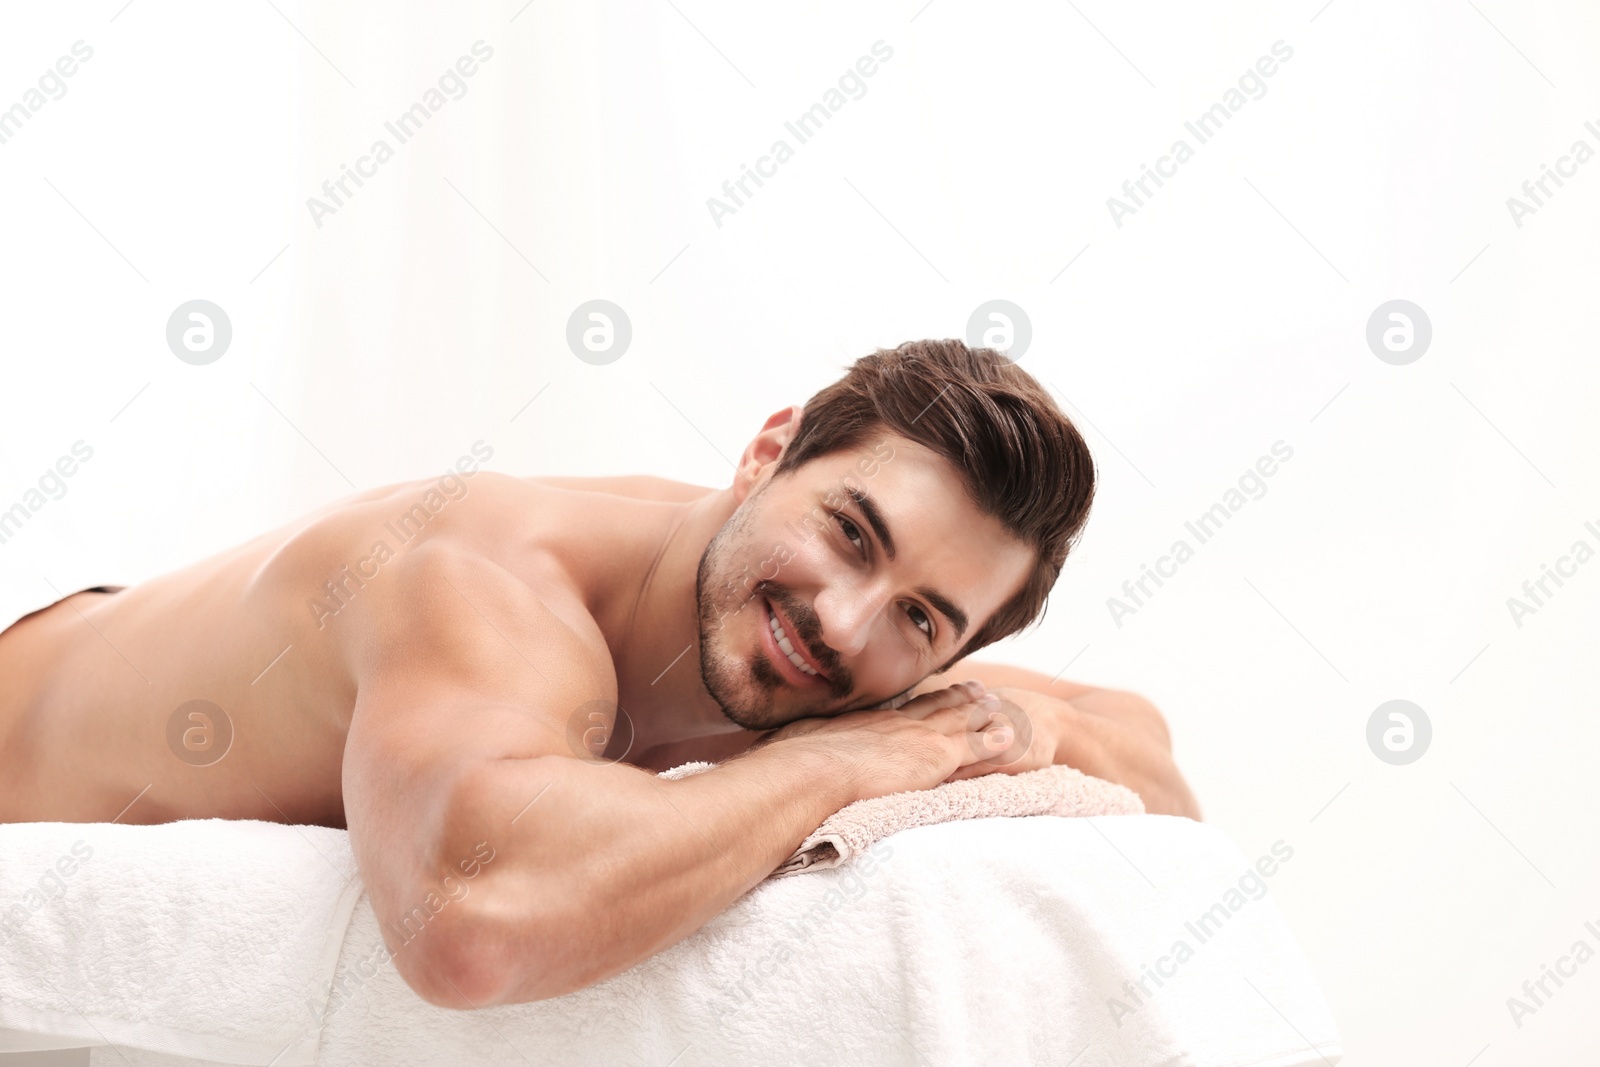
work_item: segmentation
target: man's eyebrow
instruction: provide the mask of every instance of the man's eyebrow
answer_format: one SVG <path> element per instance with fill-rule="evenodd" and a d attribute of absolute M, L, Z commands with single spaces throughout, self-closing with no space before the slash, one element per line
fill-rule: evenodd
<path fill-rule="evenodd" d="M 924 586 L 917 588 L 916 592 L 928 601 L 937 610 L 948 618 L 955 627 L 957 641 L 966 633 L 969 621 L 967 614 L 957 605 L 931 587 Z"/>
<path fill-rule="evenodd" d="M 892 535 L 874 498 L 863 489 L 852 485 L 845 485 L 846 494 L 860 507 L 866 520 L 883 546 L 888 559 L 892 561 L 896 558 L 896 550 Z"/>
<path fill-rule="evenodd" d="M 846 485 L 846 493 L 860 508 L 867 522 L 883 546 L 886 555 L 890 561 L 895 559 L 896 551 L 891 533 L 879 507 L 871 495 L 859 487 Z M 930 587 L 924 586 L 915 590 L 954 625 L 958 641 L 970 624 L 967 614 L 947 597 Z"/>

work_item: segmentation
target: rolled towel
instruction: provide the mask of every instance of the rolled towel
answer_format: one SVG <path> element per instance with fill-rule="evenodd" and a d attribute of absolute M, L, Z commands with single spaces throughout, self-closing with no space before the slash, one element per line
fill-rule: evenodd
<path fill-rule="evenodd" d="M 1145 807 L 1137 794 L 1123 786 L 1084 774 L 1069 766 L 1055 765 L 1017 774 L 995 773 L 942 784 L 930 789 L 905 791 L 851 803 L 827 818 L 769 877 L 782 877 L 841 866 L 880 839 L 909 828 L 965 819 L 1043 815 L 1070 817 L 1145 814 Z M 676 779 L 711 769 L 715 764 L 695 761 L 660 773 L 663 778 Z"/>

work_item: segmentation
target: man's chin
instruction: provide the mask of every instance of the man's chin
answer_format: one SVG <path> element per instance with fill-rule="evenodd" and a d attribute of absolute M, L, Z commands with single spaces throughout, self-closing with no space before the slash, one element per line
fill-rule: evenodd
<path fill-rule="evenodd" d="M 755 713 L 739 708 L 731 708 L 725 704 L 719 704 L 724 715 L 729 721 L 746 730 L 760 732 L 770 730 L 785 724 L 789 720 L 771 721 L 772 717 L 771 712 Z"/>
<path fill-rule="evenodd" d="M 783 725 L 787 720 L 775 715 L 772 699 L 773 691 L 758 684 L 743 671 L 735 678 L 725 669 L 702 670 L 702 679 L 706 690 L 728 721 L 745 730 L 764 731 Z"/>
<path fill-rule="evenodd" d="M 773 730 L 803 718 L 828 717 L 838 714 L 837 710 L 821 707 L 786 708 L 779 706 L 772 698 L 777 694 L 772 691 L 764 691 L 768 701 L 763 707 L 755 708 L 734 702 L 718 702 L 725 718 L 746 730 L 761 731 Z"/>
<path fill-rule="evenodd" d="M 772 730 L 803 718 L 832 717 L 854 711 L 890 709 L 896 698 L 870 702 L 855 702 L 839 708 L 829 708 L 824 706 L 804 708 L 786 712 L 770 705 L 758 711 L 730 706 L 719 701 L 719 706 L 728 720 L 747 730 L 758 731 Z"/>

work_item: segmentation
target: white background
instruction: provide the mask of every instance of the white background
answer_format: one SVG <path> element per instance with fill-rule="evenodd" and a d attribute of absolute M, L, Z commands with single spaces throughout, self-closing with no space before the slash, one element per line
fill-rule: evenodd
<path fill-rule="evenodd" d="M 496 449 L 490 468 L 521 474 L 648 472 L 715 486 L 768 413 L 812 395 L 859 355 L 912 338 L 960 336 L 978 303 L 1004 297 L 1027 310 L 1034 339 L 1021 364 L 1059 390 L 1094 448 L 1102 479 L 1089 528 L 1039 627 L 989 656 L 1148 695 L 1164 710 L 1204 812 L 1254 858 L 1283 838 L 1296 852 L 1270 883 L 1340 1022 L 1350 1065 L 1589 1064 L 1600 1047 L 1600 961 L 1590 962 L 1519 1028 L 1505 1002 L 1600 920 L 1594 645 L 1600 564 L 1591 561 L 1518 627 L 1506 602 L 1600 522 L 1595 346 L 1600 160 L 1588 163 L 1518 228 L 1505 202 L 1600 121 L 1600 13 L 1585 4 L 1496 0 L 1209 5 L 837 3 L 782 10 L 705 0 L 505 3 L 472 9 L 115 1 L 7 10 L 0 32 L 0 108 L 13 104 L 79 39 L 95 54 L 1 150 L 0 508 L 9 507 L 79 438 L 95 455 L 0 553 L 6 587 L 49 600 L 47 582 L 136 581 L 237 542 L 353 490 L 441 471 L 481 437 Z M 481 38 L 495 55 L 339 212 L 315 224 L 305 204 Z M 718 228 L 704 204 L 881 39 L 894 54 L 814 139 Z M 1106 605 L 1280 439 L 1294 458 L 1141 609 L 1117 626 Z M 1114 224 L 1105 201 L 1156 158 L 1279 39 L 1294 55 L 1136 214 Z M 195 297 L 222 305 L 235 333 L 225 357 L 205 367 L 181 363 L 165 346 L 167 316 Z M 635 339 L 611 366 L 581 363 L 564 344 L 567 315 L 596 296 L 626 308 Z M 1417 702 L 1433 722 L 1432 747 L 1411 766 L 1381 763 L 1364 737 L 1373 709 L 1397 697 Z M 1417 302 L 1432 320 L 1432 346 L 1405 367 L 1379 361 L 1364 339 L 1372 310 L 1395 297 Z"/>

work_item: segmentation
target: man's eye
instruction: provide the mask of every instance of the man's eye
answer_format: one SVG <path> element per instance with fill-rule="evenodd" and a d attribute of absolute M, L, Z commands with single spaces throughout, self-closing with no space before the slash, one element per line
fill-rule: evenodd
<path fill-rule="evenodd" d="M 842 513 L 836 513 L 835 517 L 842 531 L 852 544 L 859 546 L 864 546 L 864 536 L 857 525 Z"/>
<path fill-rule="evenodd" d="M 907 606 L 907 612 L 913 623 L 931 639 L 933 635 L 932 621 L 920 607 L 913 604 Z"/>
<path fill-rule="evenodd" d="M 841 530 L 849 541 L 862 549 L 862 556 L 866 555 L 864 534 L 856 524 L 841 512 L 835 512 L 835 518 Z M 931 618 L 916 604 L 907 605 L 907 613 L 913 623 L 931 642 L 934 636 L 934 630 Z"/>

